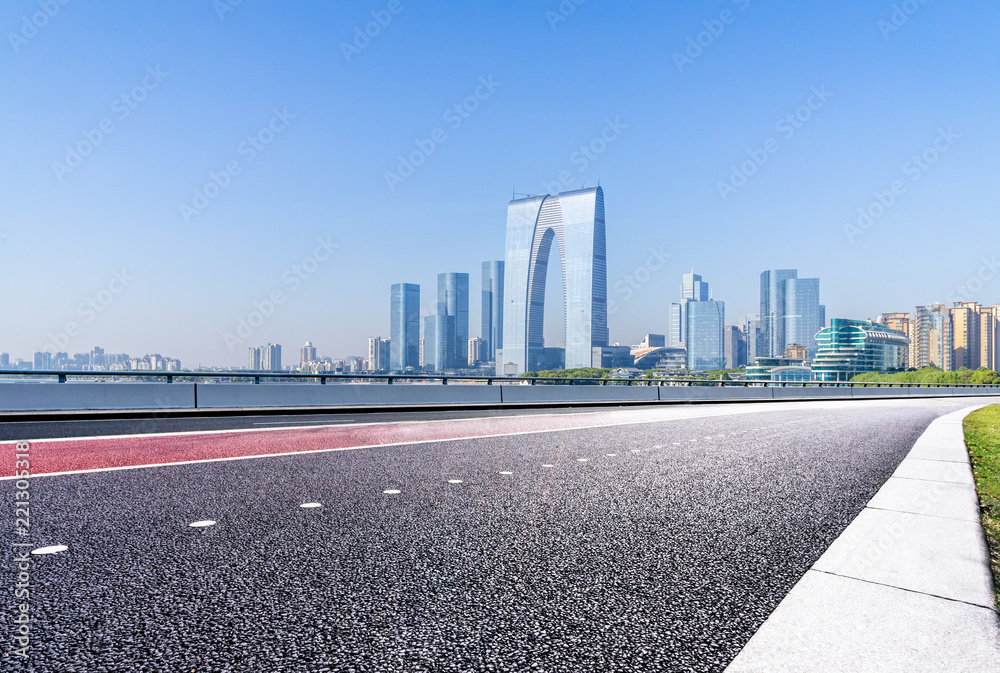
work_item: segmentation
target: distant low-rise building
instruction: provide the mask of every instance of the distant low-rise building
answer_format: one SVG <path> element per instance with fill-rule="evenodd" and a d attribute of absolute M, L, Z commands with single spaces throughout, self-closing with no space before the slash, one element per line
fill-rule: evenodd
<path fill-rule="evenodd" d="M 791 343 L 793 344 L 786 344 L 784 356 L 787 358 L 792 359 L 807 360 L 809 355 L 807 346 Z"/>
<path fill-rule="evenodd" d="M 765 383 L 770 382 L 807 382 L 813 380 L 813 370 L 806 365 L 804 359 L 758 357 L 752 365 L 748 365 L 746 372 L 746 381 Z"/>

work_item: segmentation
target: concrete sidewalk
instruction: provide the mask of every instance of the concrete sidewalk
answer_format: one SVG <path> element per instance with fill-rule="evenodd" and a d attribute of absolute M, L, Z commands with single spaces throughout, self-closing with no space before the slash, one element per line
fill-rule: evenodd
<path fill-rule="evenodd" d="M 976 673 L 1000 670 L 1000 630 L 984 534 L 980 524 L 978 504 L 961 420 L 978 406 L 943 416 L 931 424 L 887 483 L 790 592 L 726 670 L 731 673 L 869 671 Z"/>

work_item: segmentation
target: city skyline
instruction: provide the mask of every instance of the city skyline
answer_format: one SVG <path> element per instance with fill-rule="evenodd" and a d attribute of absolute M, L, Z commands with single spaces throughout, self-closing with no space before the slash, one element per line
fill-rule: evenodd
<path fill-rule="evenodd" d="M 611 189 L 608 284 L 611 342 L 627 341 L 646 331 L 667 332 L 667 318 L 647 325 L 648 306 L 674 295 L 675 277 L 692 266 L 711 279 L 734 315 L 755 312 L 756 293 L 746 279 L 764 268 L 798 267 L 823 280 L 828 315 L 873 316 L 883 309 L 963 299 L 994 304 L 1000 297 L 993 237 L 997 213 L 996 46 L 999 18 L 986 7 L 926 5 L 896 32 L 879 29 L 893 7 L 858 1 L 788 9 L 750 2 L 722 3 L 734 20 L 697 50 L 688 44 L 718 21 L 720 8 L 639 3 L 626 10 L 598 3 L 581 4 L 567 17 L 557 8 L 518 2 L 459 13 L 449 6 L 407 5 L 369 45 L 348 57 L 340 47 L 383 6 L 242 3 L 221 18 L 210 3 L 168 6 L 67 5 L 31 38 L 7 46 L 0 67 L 10 97 L 0 119 L 12 129 L 1 187 L 6 219 L 0 230 L 0 280 L 12 291 L 0 311 L 0 345 L 25 356 L 53 342 L 59 351 L 82 350 L 98 343 L 119 352 L 168 351 L 188 363 L 242 364 L 249 345 L 317 341 L 335 353 L 361 352 L 368 335 L 388 332 L 383 288 L 401 279 L 431 287 L 437 269 L 475 273 L 482 260 L 497 259 L 504 240 L 502 204 L 513 190 L 537 195 L 602 184 Z M 33 4 L 11 3 L 0 9 L 0 26 L 18 36 Z M 946 225 L 966 254 L 942 255 L 929 244 Z M 583 49 L 611 36 L 642 50 Z M 856 289 L 881 285 L 877 299 Z M 472 295 L 469 311 L 477 316 L 481 297 Z M 434 310 L 427 295 L 420 314 Z"/>

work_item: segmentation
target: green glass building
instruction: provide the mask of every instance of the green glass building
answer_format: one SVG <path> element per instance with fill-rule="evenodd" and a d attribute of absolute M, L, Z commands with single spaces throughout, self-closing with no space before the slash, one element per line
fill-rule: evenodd
<path fill-rule="evenodd" d="M 902 333 L 892 330 L 886 324 L 850 319 L 833 319 L 830 326 L 817 332 L 818 354 L 811 365 L 816 381 L 848 381 L 856 375 L 868 372 L 888 372 L 901 371 L 905 368 L 910 339 Z"/>

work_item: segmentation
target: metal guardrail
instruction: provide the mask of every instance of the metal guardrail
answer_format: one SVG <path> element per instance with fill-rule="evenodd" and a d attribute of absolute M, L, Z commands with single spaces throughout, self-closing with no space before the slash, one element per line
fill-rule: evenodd
<path fill-rule="evenodd" d="M 452 384 L 509 385 L 515 384 L 540 385 L 728 387 L 774 387 L 947 388 L 1000 388 L 1000 384 L 951 384 L 884 382 L 783 382 L 686 378 L 676 379 L 620 379 L 521 377 L 431 374 L 348 374 L 244 371 L 214 372 L 114 371 L 50 371 L 15 370 L 0 372 L 0 382 L 6 380 L 39 381 L 53 378 L 60 384 L 70 380 L 103 379 L 131 379 L 163 381 L 170 383 L 177 381 L 207 381 L 235 382 L 252 381 L 255 385 L 264 382 L 318 382 L 319 384 L 373 382 L 413 384 L 439 382 L 444 385 Z"/>

